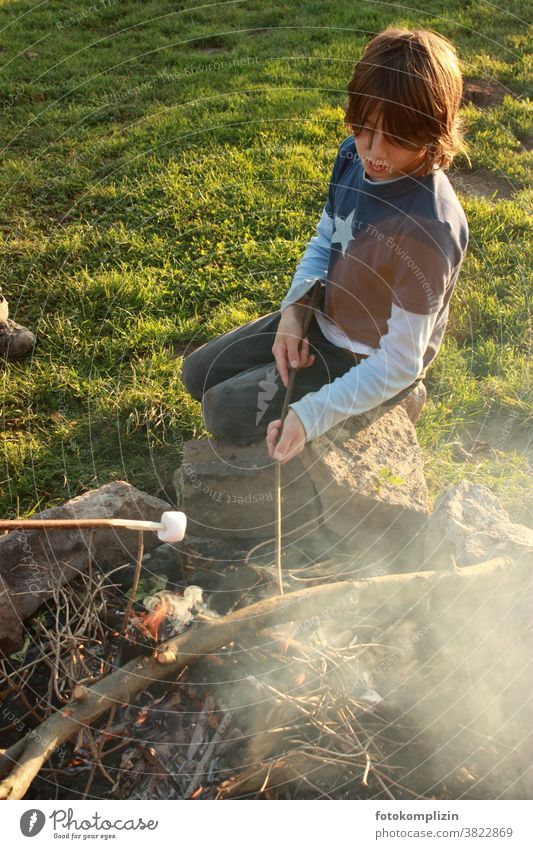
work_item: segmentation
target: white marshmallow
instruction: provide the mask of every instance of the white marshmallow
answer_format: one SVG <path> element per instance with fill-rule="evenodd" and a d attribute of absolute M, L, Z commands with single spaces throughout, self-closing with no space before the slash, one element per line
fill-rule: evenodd
<path fill-rule="evenodd" d="M 160 522 L 164 527 L 157 532 L 158 538 L 164 542 L 173 543 L 181 541 L 185 534 L 187 523 L 186 515 L 182 512 L 178 511 L 167 511 L 162 514 Z"/>

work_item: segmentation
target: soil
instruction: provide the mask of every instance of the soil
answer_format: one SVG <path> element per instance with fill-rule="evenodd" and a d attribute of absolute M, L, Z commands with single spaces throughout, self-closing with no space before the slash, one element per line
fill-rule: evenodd
<path fill-rule="evenodd" d="M 490 416 L 480 421 L 478 425 L 471 425 L 467 431 L 467 437 L 465 441 L 465 447 L 469 450 L 486 443 L 488 447 L 501 451 L 515 452 L 524 457 L 531 463 L 533 472 L 533 431 L 520 427 L 517 422 L 518 416 L 508 415 L 510 416 Z"/>
<path fill-rule="evenodd" d="M 489 172 L 471 171 L 467 169 L 452 169 L 446 173 L 454 189 L 457 193 L 497 200 L 512 199 L 514 191 L 514 187 L 507 178 Z"/>
<path fill-rule="evenodd" d="M 506 95 L 516 98 L 514 94 L 511 90 L 501 83 L 493 79 L 477 78 L 468 78 L 464 80 L 463 95 L 463 103 L 470 102 L 480 108 L 488 108 L 501 105 Z"/>
<path fill-rule="evenodd" d="M 533 148 L 533 135 L 528 135 L 521 139 L 520 138 L 520 143 L 522 147 L 523 147 L 525 151 L 531 151 Z"/>

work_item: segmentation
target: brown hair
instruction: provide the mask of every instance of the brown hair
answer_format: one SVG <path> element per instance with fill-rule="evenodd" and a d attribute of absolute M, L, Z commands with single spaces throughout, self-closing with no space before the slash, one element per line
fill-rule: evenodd
<path fill-rule="evenodd" d="M 382 131 L 402 147 L 413 149 L 427 148 L 423 173 L 429 173 L 435 163 L 442 168 L 447 168 L 458 152 L 466 152 L 458 111 L 462 94 L 462 77 L 455 48 L 447 39 L 427 29 L 409 30 L 391 27 L 384 30 L 369 42 L 362 57 L 357 63 L 347 89 L 349 97 L 345 109 L 345 127 L 356 136 L 374 114 L 382 117 Z"/>

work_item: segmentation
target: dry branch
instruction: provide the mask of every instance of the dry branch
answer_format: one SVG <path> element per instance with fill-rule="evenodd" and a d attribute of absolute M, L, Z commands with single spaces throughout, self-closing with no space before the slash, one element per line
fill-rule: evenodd
<path fill-rule="evenodd" d="M 133 695 L 155 682 L 169 678 L 186 666 L 244 636 L 252 636 L 265 628 L 319 616 L 322 620 L 348 614 L 357 615 L 359 621 L 370 615 L 373 619 L 398 618 L 425 601 L 438 590 L 439 596 L 465 594 L 469 589 L 479 593 L 492 581 L 499 582 L 512 576 L 527 582 L 531 569 L 527 563 L 512 563 L 505 558 L 498 558 L 479 565 L 442 572 L 429 571 L 381 576 L 361 581 L 345 581 L 313 587 L 285 595 L 268 598 L 219 619 L 198 623 L 185 633 L 162 644 L 155 657 L 134 659 L 86 690 L 84 701 L 73 701 L 48 719 L 9 749 L 0 753 L 0 774 L 5 775 L 11 765 L 13 770 L 0 785 L 0 799 L 21 799 L 44 763 L 61 744 L 95 721 L 108 710 L 127 703 Z"/>

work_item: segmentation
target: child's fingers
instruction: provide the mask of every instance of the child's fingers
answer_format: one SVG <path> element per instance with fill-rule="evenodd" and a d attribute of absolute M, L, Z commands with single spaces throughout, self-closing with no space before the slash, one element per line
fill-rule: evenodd
<path fill-rule="evenodd" d="M 299 452 L 298 444 L 298 440 L 293 434 L 283 434 L 275 448 L 274 453 L 274 459 L 278 460 L 284 463 L 288 461 Z"/>
<path fill-rule="evenodd" d="M 302 342 L 300 354 L 301 357 L 300 362 L 300 368 L 305 368 L 313 364 L 315 360 L 315 355 L 309 353 L 310 344 L 307 336 Z"/>
<path fill-rule="evenodd" d="M 299 367 L 301 368 L 305 366 L 307 362 L 309 355 L 309 341 L 307 337 L 302 340 L 300 347 L 299 354 Z"/>
<path fill-rule="evenodd" d="M 298 368 L 300 365 L 300 340 L 295 337 L 289 337 L 287 344 L 287 357 L 289 365 L 293 368 Z"/>
<path fill-rule="evenodd" d="M 274 460 L 274 452 L 276 448 L 276 444 L 281 426 L 281 420 L 273 420 L 267 427 L 267 433 L 266 438 L 267 448 L 270 458 Z"/>
<path fill-rule="evenodd" d="M 275 420 L 270 422 L 267 428 L 267 433 L 266 438 L 268 445 L 276 443 L 281 425 L 281 420 Z"/>

